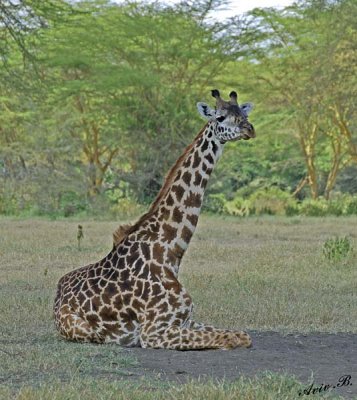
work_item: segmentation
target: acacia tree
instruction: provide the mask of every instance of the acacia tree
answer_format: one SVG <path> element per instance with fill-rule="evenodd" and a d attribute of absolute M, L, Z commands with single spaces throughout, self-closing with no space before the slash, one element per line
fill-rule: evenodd
<path fill-rule="evenodd" d="M 47 206 L 60 190 L 68 190 L 63 187 L 59 190 L 62 181 L 66 181 L 66 187 L 71 188 L 67 166 L 68 159 L 61 154 L 61 150 L 51 147 L 45 148 L 48 136 L 53 138 L 54 134 L 48 132 L 40 122 L 39 111 L 39 106 L 47 96 L 47 90 L 40 74 L 41 68 L 38 57 L 39 43 L 42 32 L 58 23 L 64 23 L 67 17 L 72 14 L 72 8 L 70 4 L 61 0 L 51 0 L 47 1 L 33 0 L 14 1 L 5 0 L 0 2 L 0 208 L 1 212 L 15 212 L 31 207 L 42 196 L 42 205 Z M 53 189 L 50 194 L 49 187 Z"/>
<path fill-rule="evenodd" d="M 312 77 L 315 85 L 320 91 L 318 98 L 319 102 L 318 112 L 321 117 L 321 128 L 327 143 L 329 158 L 329 166 L 325 169 L 326 177 L 324 188 L 324 197 L 328 199 L 340 173 L 347 166 L 357 161 L 355 157 L 357 137 L 353 138 L 352 129 L 356 122 L 356 109 L 357 81 L 356 74 L 357 50 L 354 44 L 357 38 L 357 30 L 355 26 L 355 16 L 357 12 L 357 3 L 347 0 L 331 3 L 323 3 L 323 11 L 312 2 L 310 6 L 306 11 L 311 19 L 319 18 L 318 50 L 314 53 L 319 55 L 319 69 L 316 68 Z"/>
<path fill-rule="evenodd" d="M 303 176 L 298 188 L 302 188 L 304 182 L 308 182 L 312 198 L 317 198 L 321 192 L 328 198 L 340 171 L 351 162 L 354 149 L 354 139 L 351 131 L 344 129 L 354 123 L 356 115 L 351 100 L 356 97 L 351 95 L 351 88 L 356 88 L 354 75 L 348 65 L 356 56 L 356 52 L 352 45 L 356 32 L 351 15 L 356 6 L 350 0 L 343 0 L 336 2 L 321 1 L 317 2 L 304 2 L 287 8 L 282 12 L 272 9 L 254 10 L 246 20 L 246 54 L 252 60 L 250 81 L 260 82 L 260 87 L 257 91 L 269 101 L 289 110 L 294 122 L 296 134 L 306 166 L 306 180 Z M 343 114 L 345 124 L 341 122 Z"/>
<path fill-rule="evenodd" d="M 103 190 L 103 183 L 109 170 L 114 168 L 131 183 L 141 201 L 152 197 L 160 184 L 164 172 L 177 156 L 176 149 L 180 149 L 192 136 L 197 127 L 195 105 L 201 94 L 211 88 L 228 59 L 225 39 L 217 36 L 217 30 L 225 28 L 219 25 L 209 26 L 204 21 L 207 13 L 222 2 L 203 1 L 201 10 L 182 5 L 170 7 L 160 5 L 114 5 L 109 3 L 79 3 L 78 8 L 84 12 L 73 15 L 71 23 L 48 30 L 44 33 L 42 48 L 42 63 L 48 65 L 42 74 L 48 75 L 47 82 L 52 87 L 47 106 L 55 108 L 58 117 L 56 124 L 66 123 L 71 136 L 80 144 L 82 152 L 81 157 L 88 168 L 89 194 L 93 196 Z"/>

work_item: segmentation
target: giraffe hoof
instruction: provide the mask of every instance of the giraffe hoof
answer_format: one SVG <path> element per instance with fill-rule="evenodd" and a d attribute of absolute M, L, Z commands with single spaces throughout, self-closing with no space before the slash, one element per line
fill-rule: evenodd
<path fill-rule="evenodd" d="M 238 337 L 240 341 L 240 345 L 241 347 L 250 348 L 252 347 L 252 340 L 251 338 L 246 332 L 242 331 L 238 333 L 237 336 Z"/>
<path fill-rule="evenodd" d="M 240 338 L 233 332 L 229 332 L 229 333 L 225 335 L 221 343 L 220 348 L 224 350 L 230 350 L 235 348 L 241 346 L 240 342 Z"/>

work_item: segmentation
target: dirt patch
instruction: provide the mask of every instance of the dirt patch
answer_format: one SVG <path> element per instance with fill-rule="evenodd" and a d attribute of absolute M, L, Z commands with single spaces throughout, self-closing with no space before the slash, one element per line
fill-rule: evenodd
<path fill-rule="evenodd" d="M 253 377 L 265 371 L 271 371 L 293 375 L 308 386 L 313 375 L 314 387 L 320 387 L 322 383 L 337 386 L 339 379 L 345 375 L 350 375 L 352 385 L 346 385 L 332 389 L 335 394 L 350 398 L 357 395 L 357 334 L 313 334 L 309 335 L 295 334 L 284 335 L 274 332 L 250 332 L 254 342 L 254 347 L 250 349 L 238 349 L 230 351 L 215 350 L 199 351 L 186 351 L 182 352 L 169 350 L 132 348 L 124 350 L 137 358 L 139 365 L 132 370 L 133 375 L 147 375 L 158 374 L 161 379 L 179 382 L 184 382 L 192 378 L 205 378 L 224 379 L 231 381 L 243 375 Z M 344 384 L 349 383 L 347 377 Z"/>

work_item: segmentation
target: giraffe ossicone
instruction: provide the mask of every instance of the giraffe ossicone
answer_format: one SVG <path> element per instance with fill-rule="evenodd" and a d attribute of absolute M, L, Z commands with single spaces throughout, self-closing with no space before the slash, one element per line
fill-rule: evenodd
<path fill-rule="evenodd" d="M 107 256 L 97 262 L 72 271 L 63 276 L 58 283 L 54 307 L 55 324 L 60 334 L 68 340 L 102 343 L 114 342 L 124 346 L 135 346 L 183 350 L 194 349 L 229 349 L 239 347 L 250 347 L 252 342 L 248 334 L 242 331 L 220 329 L 192 321 L 192 298 L 178 280 L 179 267 L 197 224 L 205 189 L 211 173 L 221 154 L 225 143 L 230 141 L 255 137 L 254 127 L 248 122 L 248 115 L 253 106 L 249 103 L 239 106 L 237 93 L 231 92 L 229 101 L 223 101 L 218 90 L 213 90 L 212 94 L 216 99 L 215 110 L 204 103 L 196 104 L 200 113 L 208 122 L 181 155 L 169 172 L 159 193 L 147 212 L 134 224 L 121 226 L 113 235 L 114 247 Z"/>

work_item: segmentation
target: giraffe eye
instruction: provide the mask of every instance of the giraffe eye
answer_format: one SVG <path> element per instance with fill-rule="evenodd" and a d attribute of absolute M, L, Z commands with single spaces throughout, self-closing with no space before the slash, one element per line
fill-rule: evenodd
<path fill-rule="evenodd" d="M 224 116 L 220 116 L 216 118 L 218 122 L 223 122 L 224 121 L 226 117 Z"/>

